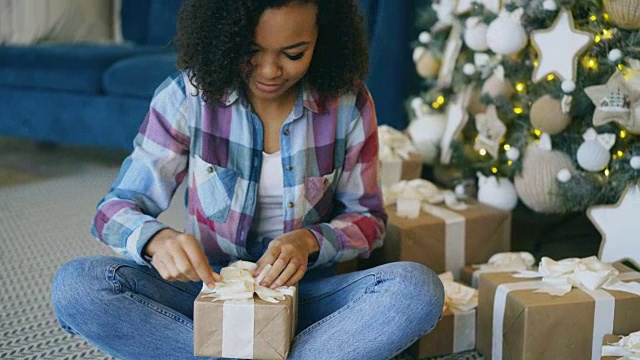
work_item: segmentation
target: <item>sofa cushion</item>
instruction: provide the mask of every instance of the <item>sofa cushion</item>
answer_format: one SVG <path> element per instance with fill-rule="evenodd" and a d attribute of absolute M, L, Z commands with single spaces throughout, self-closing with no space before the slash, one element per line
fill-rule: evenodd
<path fill-rule="evenodd" d="M 165 53 L 169 50 L 163 47 L 147 46 L 128 47 L 124 46 L 74 45 L 49 46 L 45 44 L 35 46 L 12 46 L 0 47 L 0 86 L 11 87 L 46 89 L 87 93 L 102 93 L 102 78 L 104 71 L 119 60 L 137 55 Z"/>
<path fill-rule="evenodd" d="M 151 98 L 156 88 L 161 84 L 163 80 L 176 71 L 176 53 L 162 54 L 137 56 L 118 61 L 106 71 L 103 76 L 103 89 L 108 95 L 129 96 L 144 98 Z"/>

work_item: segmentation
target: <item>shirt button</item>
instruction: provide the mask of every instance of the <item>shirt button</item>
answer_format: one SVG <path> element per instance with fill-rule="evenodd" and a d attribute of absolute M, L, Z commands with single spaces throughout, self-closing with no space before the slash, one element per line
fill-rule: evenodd
<path fill-rule="evenodd" d="M 294 207 L 294 203 L 292 202 L 290 202 L 286 205 L 290 208 L 293 208 Z"/>
<path fill-rule="evenodd" d="M 291 171 L 292 170 L 292 166 L 291 165 L 287 165 L 286 168 L 287 171 Z"/>
<path fill-rule="evenodd" d="M 290 134 L 290 131 L 287 129 L 284 130 L 284 135 L 287 136 L 291 135 Z"/>
<path fill-rule="evenodd" d="M 207 172 L 209 173 L 213 173 L 214 170 L 212 166 L 210 166 L 207 168 Z"/>

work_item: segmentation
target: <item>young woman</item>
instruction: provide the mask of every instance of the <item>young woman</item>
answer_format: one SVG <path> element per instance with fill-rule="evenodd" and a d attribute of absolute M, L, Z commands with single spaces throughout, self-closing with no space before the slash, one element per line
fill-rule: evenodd
<path fill-rule="evenodd" d="M 381 245 L 386 220 L 378 180 L 378 142 L 374 104 L 362 80 L 367 73 L 368 51 L 361 18 L 354 0 L 186 0 L 180 15 L 177 36 L 179 73 L 159 85 L 130 156 L 124 161 L 119 177 L 98 207 L 91 234 L 128 258 L 99 256 L 76 259 L 64 265 L 55 276 L 52 294 L 54 309 L 62 328 L 83 338 L 108 353 L 124 359 L 193 359 L 193 303 L 204 282 L 210 286 L 219 279 L 218 270 L 236 258 L 257 262 L 259 274 L 267 264 L 272 265 L 262 285 L 274 287 L 299 283 L 299 321 L 290 359 L 390 359 L 433 328 L 440 318 L 443 304 L 443 286 L 430 269 L 414 263 L 392 263 L 368 270 L 335 276 L 335 263 L 363 255 Z M 187 214 L 184 232 L 166 227 L 156 217 L 167 208 L 178 185 L 187 180 Z"/>

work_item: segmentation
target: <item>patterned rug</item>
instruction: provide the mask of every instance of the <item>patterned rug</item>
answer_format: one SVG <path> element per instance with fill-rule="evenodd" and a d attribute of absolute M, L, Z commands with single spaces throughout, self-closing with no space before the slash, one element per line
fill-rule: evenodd
<path fill-rule="evenodd" d="M 111 249 L 92 239 L 89 234 L 90 223 L 98 201 L 106 192 L 117 174 L 117 167 L 75 161 L 72 166 L 66 161 L 56 161 L 64 167 L 64 171 L 46 171 L 30 175 L 25 169 L 34 170 L 42 158 L 35 159 L 28 167 L 22 162 L 22 172 L 16 164 L 4 167 L 0 156 L 0 229 L 0 312 L 0 359 L 113 359 L 106 354 L 95 348 L 79 337 L 70 335 L 59 328 L 50 304 L 50 292 L 53 275 L 62 264 L 76 257 L 99 254 L 115 255 Z M 181 228 L 180 221 L 185 210 L 180 201 L 174 201 L 170 209 L 159 217 L 167 224 Z M 470 360 L 483 359 L 476 352 L 438 358 L 442 360 Z M 182 199 L 183 189 L 179 189 L 176 199 Z M 402 355 L 397 359 L 410 359 L 409 355 Z M 47 166 L 55 165 L 47 159 Z M 13 169 L 9 176 L 7 168 Z"/>

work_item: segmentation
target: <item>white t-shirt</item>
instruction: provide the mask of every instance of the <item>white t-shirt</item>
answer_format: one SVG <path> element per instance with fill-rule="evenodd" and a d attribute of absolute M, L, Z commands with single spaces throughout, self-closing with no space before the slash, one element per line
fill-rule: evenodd
<path fill-rule="evenodd" d="M 253 226 L 259 239 L 266 237 L 274 238 L 282 234 L 284 222 L 283 217 L 283 173 L 281 159 L 281 151 L 271 154 L 263 153 L 263 158 L 261 170 L 261 174 L 258 187 L 258 198 L 252 227 Z"/>

